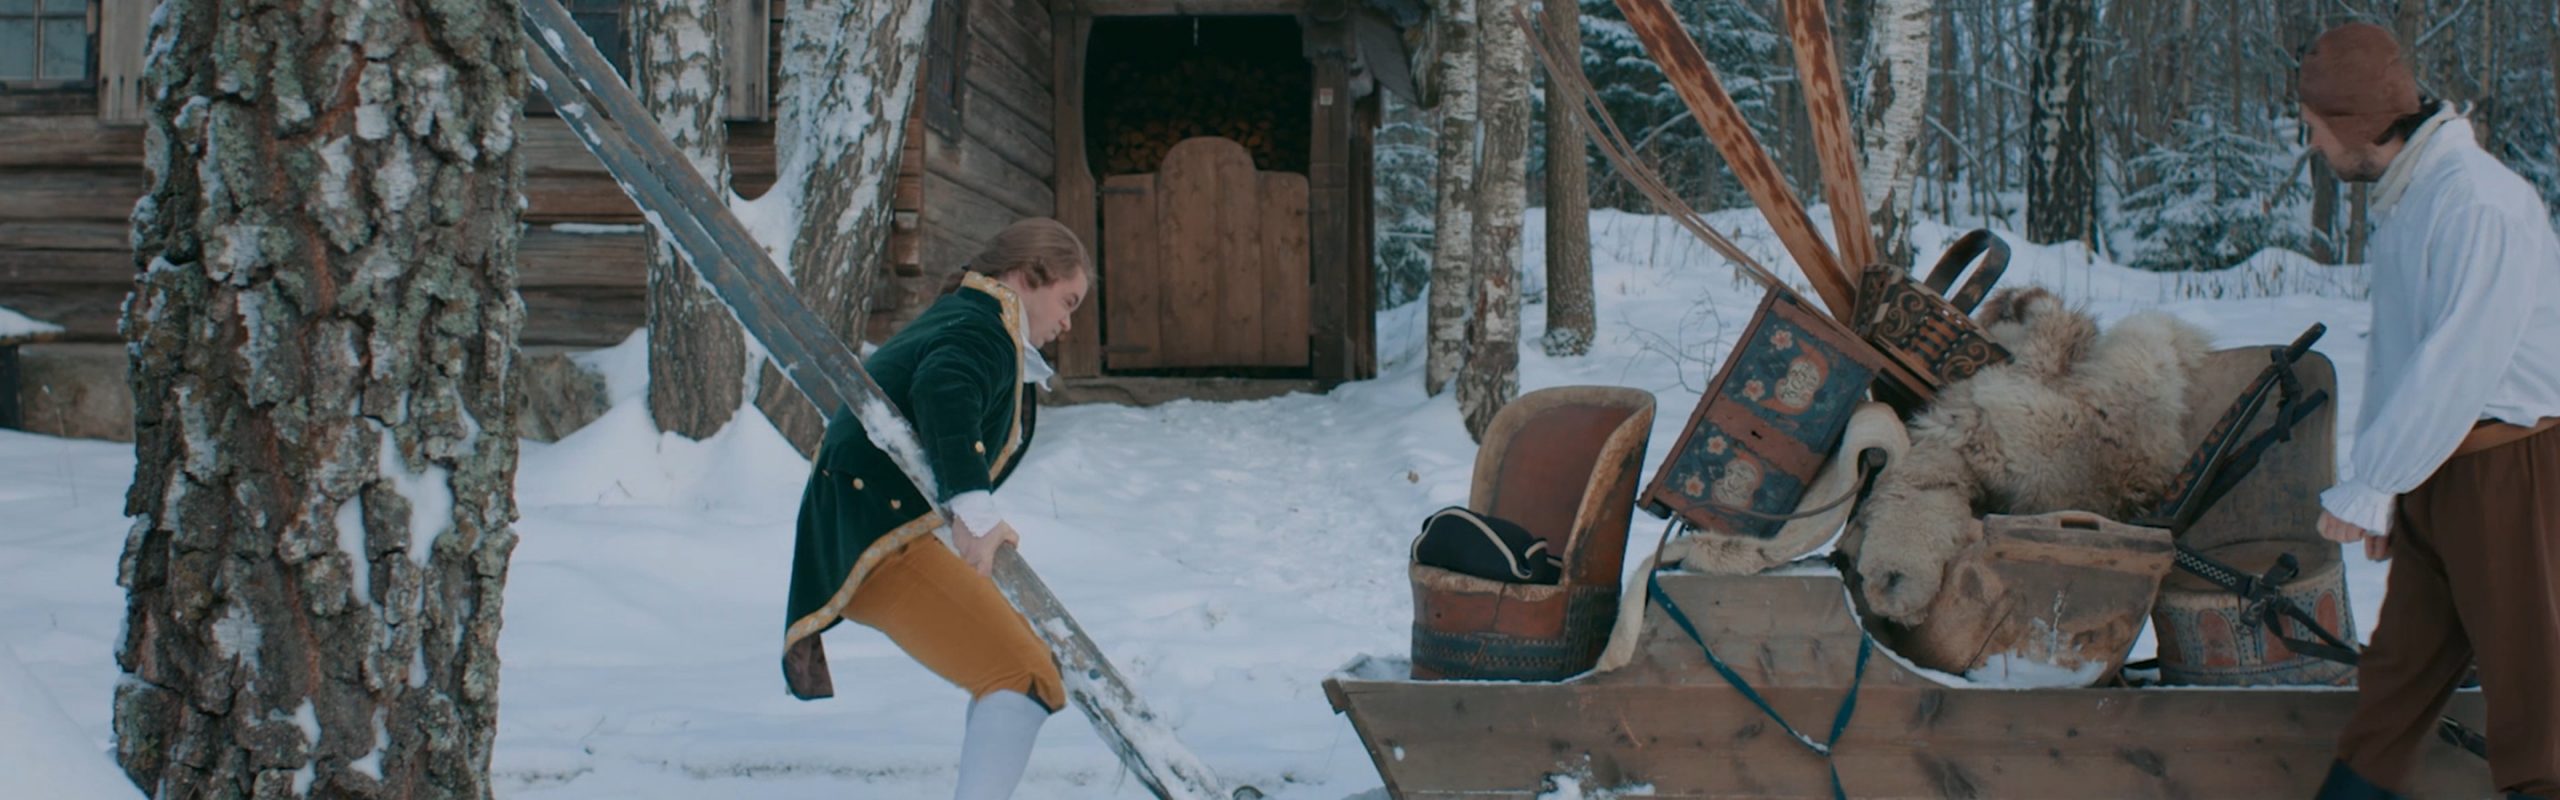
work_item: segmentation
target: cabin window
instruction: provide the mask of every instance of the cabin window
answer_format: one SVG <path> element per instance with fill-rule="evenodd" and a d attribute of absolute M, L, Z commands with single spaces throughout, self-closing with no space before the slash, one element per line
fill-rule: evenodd
<path fill-rule="evenodd" d="M 85 87 L 92 77 L 91 32 L 88 0 L 0 0 L 0 83 L 11 89 L 52 89 Z"/>
<path fill-rule="evenodd" d="M 967 0 L 945 0 L 934 4 L 930 21 L 924 80 L 924 111 L 927 128 L 955 141 L 962 136 L 962 70 L 965 59 Z"/>
<path fill-rule="evenodd" d="M 577 26 L 594 42 L 598 51 L 619 74 L 629 76 L 628 45 L 623 16 L 624 0 L 566 0 L 565 4 Z"/>

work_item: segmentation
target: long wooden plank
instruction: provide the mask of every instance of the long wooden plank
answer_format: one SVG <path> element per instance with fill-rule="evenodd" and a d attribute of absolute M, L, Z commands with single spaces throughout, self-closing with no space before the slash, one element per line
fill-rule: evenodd
<path fill-rule="evenodd" d="M 1843 280 L 1856 287 L 1856 272 L 1873 263 L 1877 255 L 1858 170 L 1857 143 L 1853 135 L 1842 73 L 1823 0 L 1786 0 L 1786 19 L 1798 67 L 1799 82 L 1812 126 L 1812 136 L 1823 177 L 1824 197 L 1831 210 Z"/>
<path fill-rule="evenodd" d="M 1209 199 L 1215 207 L 1216 231 L 1211 258 L 1203 265 L 1215 278 L 1217 295 L 1211 320 L 1216 353 L 1210 365 L 1259 365 L 1264 363 L 1264 288 L 1262 192 L 1250 155 L 1239 145 L 1229 148 L 1224 146 L 1212 172 Z"/>
<path fill-rule="evenodd" d="M 520 6 L 534 81 L 637 202 L 653 210 L 652 220 L 814 407 L 827 415 L 849 409 L 911 481 L 931 485 L 913 431 L 863 369 L 853 351 L 789 291 L 789 281 L 733 215 L 717 193 L 691 169 L 556 0 L 530 0 Z M 1070 696 L 1126 767 L 1157 796 L 1164 799 L 1227 798 L 1230 793 L 1141 700 L 1015 550 L 1006 547 L 998 553 L 995 582 L 1059 658 Z M 1248 786 L 1233 791 L 1238 799 L 1261 796 Z"/>
<path fill-rule="evenodd" d="M 1849 319 L 1854 310 L 1854 284 L 1846 280 L 1835 255 L 1822 240 L 1801 203 L 1696 44 L 1664 0 L 1614 0 L 1630 26 L 1716 146 L 1835 319 Z"/>
<path fill-rule="evenodd" d="M 67 220 L 0 222 L 0 250 L 29 249 L 123 251 L 130 255 L 130 223 L 122 220 Z"/>
<path fill-rule="evenodd" d="M 1262 199 L 1261 260 L 1263 325 L 1263 365 L 1282 367 L 1301 367 L 1307 365 L 1308 323 L 1310 318 L 1307 182 L 1304 176 L 1292 173 L 1260 172 L 1258 193 Z"/>
<path fill-rule="evenodd" d="M 1220 227 L 1219 176 L 1221 159 L 1234 154 L 1208 140 L 1190 140 L 1170 149 L 1159 172 L 1158 231 L 1164 252 L 1156 267 L 1162 277 L 1161 365 L 1177 368 L 1216 364 L 1221 311 L 1218 273 L 1224 265 L 1218 263 Z"/>
<path fill-rule="evenodd" d="M 145 176 L 140 170 L 27 170 L 12 173 L 0 180 L 0 221 L 49 222 L 68 220 L 93 221 L 127 221 L 135 205 L 145 192 Z"/>
<path fill-rule="evenodd" d="M 0 115 L 0 141 L 8 144 L 0 149 L 0 169 L 120 168 L 139 170 L 143 167 L 143 129 L 136 126 L 109 126 L 93 115 Z"/>
<path fill-rule="evenodd" d="M 1157 180 L 1154 174 L 1112 176 L 1104 180 L 1101 199 L 1104 257 L 1109 265 L 1105 272 L 1105 291 L 1109 328 L 1102 350 L 1111 369 L 1149 368 L 1163 363 L 1164 345 L 1161 330 L 1164 314 L 1163 290 L 1166 278 L 1158 263 L 1166 246 L 1158 225 Z"/>

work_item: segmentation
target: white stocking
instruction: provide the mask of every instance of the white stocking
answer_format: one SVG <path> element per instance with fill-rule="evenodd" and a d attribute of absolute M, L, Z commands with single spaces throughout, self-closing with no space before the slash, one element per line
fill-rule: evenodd
<path fill-rule="evenodd" d="M 1040 728 L 1050 714 L 1042 705 L 1020 692 L 996 691 L 970 703 L 954 800 L 1009 800 L 1023 774 Z"/>

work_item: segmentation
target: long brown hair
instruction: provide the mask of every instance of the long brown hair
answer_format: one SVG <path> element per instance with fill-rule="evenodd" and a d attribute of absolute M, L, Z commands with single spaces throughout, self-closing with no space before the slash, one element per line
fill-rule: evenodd
<path fill-rule="evenodd" d="M 1090 278 L 1091 270 L 1089 259 L 1079 239 L 1064 225 L 1051 218 L 1033 217 L 1013 223 L 997 234 L 982 251 L 947 279 L 940 293 L 947 295 L 959 287 L 967 274 L 974 273 L 997 279 L 1018 272 L 1025 272 L 1025 283 L 1031 288 L 1040 288 L 1081 273 Z"/>

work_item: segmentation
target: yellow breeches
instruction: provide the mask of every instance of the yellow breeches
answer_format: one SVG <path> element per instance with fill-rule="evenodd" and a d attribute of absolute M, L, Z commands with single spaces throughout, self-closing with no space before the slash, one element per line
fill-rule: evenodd
<path fill-rule="evenodd" d="M 845 618 L 883 632 L 906 653 L 939 676 L 968 692 L 973 699 L 1001 689 L 1022 692 L 1054 712 L 1064 709 L 1066 700 L 1060 673 L 1051 652 L 990 579 L 980 575 L 935 537 L 917 537 L 890 554 L 859 586 L 844 611 Z"/>

